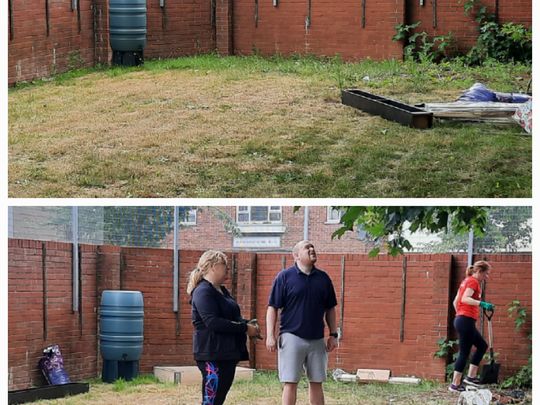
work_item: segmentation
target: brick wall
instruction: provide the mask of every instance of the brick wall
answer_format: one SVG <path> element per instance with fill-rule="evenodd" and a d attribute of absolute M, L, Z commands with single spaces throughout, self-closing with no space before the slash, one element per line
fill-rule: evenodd
<path fill-rule="evenodd" d="M 65 359 L 65 367 L 73 381 L 100 375 L 101 368 L 97 334 L 98 321 L 96 315 L 103 289 L 139 290 L 143 292 L 145 308 L 144 329 L 144 346 L 140 366 L 142 373 L 151 373 L 154 365 L 192 365 L 192 333 L 190 309 L 185 292 L 188 274 L 196 265 L 202 251 L 180 250 L 179 305 L 178 316 L 173 310 L 173 256 L 171 250 L 126 248 L 81 245 L 82 304 L 80 313 L 73 313 L 71 305 L 71 244 L 10 239 L 8 263 L 9 314 L 8 319 L 8 367 L 9 389 L 19 389 L 44 384 L 37 367 L 42 348 L 53 343 L 59 344 Z M 330 366 L 352 371 L 358 368 L 389 368 L 394 375 L 414 375 L 427 378 L 444 379 L 444 361 L 432 357 L 437 348 L 436 341 L 452 332 L 453 313 L 450 307 L 456 284 L 461 280 L 466 259 L 465 255 L 406 255 L 407 283 L 403 334 L 404 340 L 400 341 L 403 258 L 379 257 L 371 260 L 364 254 L 341 254 L 330 253 L 319 255 L 319 266 L 328 272 L 335 286 L 339 304 L 341 300 L 342 256 L 344 261 L 343 339 L 338 350 L 330 354 Z M 494 268 L 486 296 L 500 308 L 494 319 L 495 348 L 502 366 L 501 377 L 508 375 L 526 363 L 529 353 L 529 341 L 526 335 L 530 320 L 523 331 L 515 331 L 513 319 L 507 317 L 505 305 L 518 298 L 530 313 L 532 302 L 531 255 L 487 255 Z M 280 268 L 293 264 L 289 253 L 271 253 L 235 252 L 228 254 L 233 271 L 226 285 L 237 298 L 245 318 L 258 318 L 264 328 L 267 300 L 273 279 Z M 266 352 L 263 340 L 250 343 L 251 361 L 243 364 L 263 369 L 275 369 L 277 355 Z M 45 323 L 43 302 L 47 302 Z"/>
<path fill-rule="evenodd" d="M 308 14 L 308 0 L 281 0 L 276 8 L 270 1 L 237 0 L 216 0 L 216 8 L 214 13 L 210 1 L 165 0 L 165 7 L 160 7 L 158 1 L 147 2 L 147 44 L 144 55 L 149 58 L 164 58 L 210 52 L 216 50 L 222 55 L 259 53 L 264 55 L 279 54 L 310 54 L 332 56 L 338 54 L 347 59 L 371 58 L 375 59 L 402 58 L 402 44 L 392 41 L 396 25 L 405 22 L 423 21 L 421 29 L 435 36 L 452 31 L 462 50 L 475 43 L 477 28 L 471 17 L 464 16 L 463 5 L 449 0 L 437 2 L 437 11 L 433 14 L 433 0 L 425 0 L 425 6 L 420 6 L 418 1 L 390 0 L 367 2 L 363 12 L 360 1 L 352 0 L 311 2 L 310 25 L 305 25 Z M 19 2 L 13 0 L 8 27 L 10 34 L 8 84 L 48 76 L 75 67 L 109 63 L 111 58 L 109 42 L 108 11 L 107 0 L 80 0 L 80 12 L 71 11 L 71 1 L 49 0 L 49 30 L 48 34 L 45 2 Z M 500 21 L 512 21 L 530 26 L 532 22 L 532 0 L 500 0 L 499 13 Z M 485 3 L 494 7 L 494 0 L 490 0 Z M 432 21 L 436 14 L 436 28 Z"/>
<path fill-rule="evenodd" d="M 375 2 L 366 2 L 365 19 L 365 27 L 362 26 L 362 13 L 360 2 L 351 0 L 335 1 L 322 1 L 312 2 L 310 27 L 305 26 L 308 15 L 308 0 L 294 0 L 280 1 L 278 7 L 274 7 L 271 1 L 258 1 L 258 13 L 253 0 L 239 0 L 234 3 L 234 42 L 235 52 L 239 54 L 250 54 L 254 51 L 265 55 L 276 54 L 310 54 L 332 56 L 338 54 L 347 59 L 371 58 L 378 59 L 402 57 L 402 46 L 390 39 L 395 33 L 394 26 L 402 22 L 404 18 L 404 1 L 386 0 Z"/>
<path fill-rule="evenodd" d="M 176 0 L 165 0 L 163 9 L 159 5 L 159 1 L 147 1 L 147 45 L 144 51 L 145 58 L 166 58 L 203 53 L 207 53 L 215 49 L 215 41 L 213 37 L 213 30 L 211 25 L 210 8 L 210 1 Z"/>
<path fill-rule="evenodd" d="M 425 31 L 432 36 L 445 35 L 451 31 L 460 51 L 464 51 L 475 44 L 478 33 L 478 24 L 474 21 L 474 17 L 470 15 L 465 15 L 464 6 L 464 2 L 448 1 L 436 1 L 436 8 L 433 7 L 434 0 L 424 0 L 424 6 L 420 6 L 420 2 L 415 0 L 414 1 L 408 0 L 407 5 L 408 23 L 422 21 L 417 31 Z M 523 24 L 528 27 L 532 26 L 532 0 L 519 0 L 515 1 L 505 0 L 499 0 L 499 20 L 501 23 L 508 22 Z M 495 12 L 495 8 L 496 0 L 483 0 L 482 3 L 485 4 L 490 12 Z"/>
<path fill-rule="evenodd" d="M 10 239 L 8 248 L 9 260 L 9 275 L 8 280 L 9 302 L 8 317 L 9 343 L 8 378 L 10 390 L 42 385 L 44 380 L 37 366 L 43 348 L 54 343 L 59 345 L 65 360 L 65 367 L 73 381 L 96 375 L 96 296 L 95 247 L 83 246 L 81 250 L 81 285 L 82 309 L 79 314 L 72 311 L 71 244 Z M 44 296 L 44 279 L 46 284 Z"/>
<path fill-rule="evenodd" d="M 47 33 L 47 23 L 45 1 L 12 1 L 12 11 L 9 29 L 11 34 L 8 45 L 9 64 L 8 79 L 9 84 L 19 81 L 28 80 L 38 77 L 45 77 L 77 67 L 95 65 L 93 25 L 94 19 L 93 0 L 80 0 L 80 14 L 75 10 L 71 11 L 71 1 L 49 0 L 48 24 L 49 28 Z"/>

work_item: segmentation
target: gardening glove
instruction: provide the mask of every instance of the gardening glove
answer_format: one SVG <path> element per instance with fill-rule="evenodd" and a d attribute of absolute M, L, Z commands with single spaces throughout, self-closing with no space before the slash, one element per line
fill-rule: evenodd
<path fill-rule="evenodd" d="M 494 309 L 494 305 L 491 303 L 483 301 L 480 301 L 480 307 L 486 310 L 487 311 L 493 311 Z"/>

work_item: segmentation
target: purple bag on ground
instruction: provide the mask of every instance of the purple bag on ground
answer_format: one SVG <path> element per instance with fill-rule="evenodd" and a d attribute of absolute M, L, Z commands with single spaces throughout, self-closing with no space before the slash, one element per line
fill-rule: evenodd
<path fill-rule="evenodd" d="M 523 103 L 528 101 L 531 97 L 527 94 L 513 93 L 507 93 L 495 92 L 489 89 L 484 85 L 480 83 L 475 83 L 458 98 L 458 101 L 477 102 L 493 102 L 516 103 Z"/>
<path fill-rule="evenodd" d="M 39 362 L 39 366 L 45 378 L 50 385 L 56 385 L 67 384 L 71 382 L 67 373 L 64 369 L 63 359 L 58 345 L 53 345 L 46 347 L 43 351 L 43 355 Z"/>

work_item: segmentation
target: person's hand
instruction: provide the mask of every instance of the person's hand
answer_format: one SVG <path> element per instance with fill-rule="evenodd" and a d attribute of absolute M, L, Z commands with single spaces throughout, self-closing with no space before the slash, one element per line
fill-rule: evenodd
<path fill-rule="evenodd" d="M 337 346 L 337 338 L 333 337 L 334 336 L 329 336 L 326 343 L 326 351 L 329 352 L 333 351 Z"/>
<path fill-rule="evenodd" d="M 260 337 L 260 331 L 258 325 L 250 324 L 252 323 L 247 323 L 247 335 L 250 337 Z"/>
<path fill-rule="evenodd" d="M 275 352 L 277 348 L 277 343 L 275 337 L 271 336 L 268 335 L 266 339 L 266 347 L 269 352 Z"/>
<path fill-rule="evenodd" d="M 262 340 L 263 339 L 260 333 L 260 327 L 258 323 L 257 319 L 253 319 L 247 322 L 248 327 L 248 331 L 249 330 L 249 326 L 254 326 L 256 329 L 256 334 L 254 335 L 249 334 L 249 331 L 248 332 L 248 336 L 257 338 Z"/>
<path fill-rule="evenodd" d="M 495 307 L 492 303 L 486 302 L 484 301 L 480 301 L 480 307 L 486 310 L 487 311 L 493 311 Z"/>

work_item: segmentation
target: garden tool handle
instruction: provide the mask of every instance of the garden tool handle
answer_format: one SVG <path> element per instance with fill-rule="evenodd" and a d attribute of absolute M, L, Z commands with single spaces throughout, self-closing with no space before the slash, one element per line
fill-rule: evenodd
<path fill-rule="evenodd" d="M 488 320 L 488 331 L 490 356 L 491 363 L 494 363 L 493 338 L 492 324 L 491 320 L 493 316 L 494 312 L 494 309 L 489 311 L 488 311 L 484 309 L 484 313 Z"/>
<path fill-rule="evenodd" d="M 492 321 L 491 320 L 494 314 L 494 309 L 489 310 L 483 309 L 483 312 L 486 317 L 487 317 L 488 321 Z"/>

